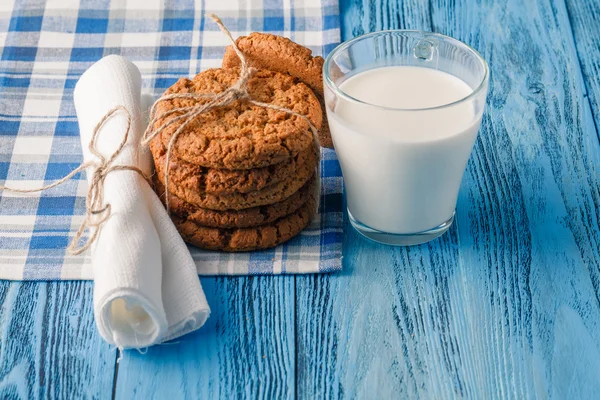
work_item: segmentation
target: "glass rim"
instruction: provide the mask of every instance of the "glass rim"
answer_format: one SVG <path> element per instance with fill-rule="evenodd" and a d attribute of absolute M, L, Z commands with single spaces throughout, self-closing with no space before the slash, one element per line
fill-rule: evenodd
<path fill-rule="evenodd" d="M 483 89 L 489 78 L 489 67 L 486 61 L 476 49 L 459 40 L 443 34 L 433 32 L 418 30 L 392 29 L 390 30 L 384 30 L 363 34 L 349 40 L 341 43 L 332 50 L 326 58 L 323 67 L 323 74 L 326 85 L 339 96 L 349 101 L 384 110 L 393 111 L 422 111 L 442 109 L 451 107 L 467 101 L 478 95 Z M 405 33 L 418 34 L 437 37 L 442 39 L 451 41 L 454 44 L 472 53 L 484 68 L 484 75 L 479 84 L 470 94 L 458 100 L 452 102 L 431 107 L 421 108 L 401 108 L 381 106 L 360 100 L 348 94 L 339 88 L 339 86 L 332 80 L 328 71 L 330 63 L 334 56 L 359 41 L 374 36 L 384 34 L 392 34 L 394 33 Z"/>

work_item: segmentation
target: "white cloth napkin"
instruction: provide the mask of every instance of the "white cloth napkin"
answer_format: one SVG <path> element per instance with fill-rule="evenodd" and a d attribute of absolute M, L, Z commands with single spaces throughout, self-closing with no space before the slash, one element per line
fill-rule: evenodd
<path fill-rule="evenodd" d="M 178 337 L 201 327 L 209 316 L 210 311 L 196 271 L 196 267 L 188 250 L 159 200 L 149 185 L 138 173 L 131 171 L 113 171 L 105 178 L 104 201 L 111 204 L 111 216 L 101 227 L 100 234 L 90 249 L 94 276 L 94 309 L 96 322 L 101 336 L 108 342 L 120 348 L 142 348 Z M 111 55 L 102 59 L 89 68 L 81 77 L 75 88 L 74 101 L 79 123 L 81 140 L 85 161 L 93 159 L 87 147 L 96 125 L 114 106 L 123 105 L 132 116 L 132 126 L 126 146 L 114 164 L 135 165 L 149 176 L 151 172 L 151 160 L 148 151 L 140 150 L 140 139 L 145 127 L 140 108 L 141 76 L 136 66 L 122 57 Z M 126 120 L 124 113 L 118 113 L 105 124 L 98 136 L 97 148 L 106 157 L 111 156 L 125 134 Z M 89 180 L 92 171 L 87 171 Z"/>

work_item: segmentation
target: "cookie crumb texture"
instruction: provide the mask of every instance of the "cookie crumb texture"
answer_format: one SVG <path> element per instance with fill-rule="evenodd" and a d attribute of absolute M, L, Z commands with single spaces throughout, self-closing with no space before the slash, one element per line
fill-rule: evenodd
<path fill-rule="evenodd" d="M 236 192 L 223 194 L 214 194 L 203 191 L 199 191 L 197 187 L 187 187 L 183 185 L 177 180 L 173 178 L 175 174 L 172 162 L 169 178 L 169 192 L 189 203 L 202 208 L 221 211 L 230 210 L 239 210 L 271 204 L 279 202 L 291 196 L 307 183 L 316 172 L 317 166 L 317 157 L 314 151 L 309 150 L 306 154 L 307 158 L 306 162 L 301 163 L 296 171 L 283 180 L 256 191 L 251 191 L 247 193 Z M 155 163 L 156 176 L 164 186 L 164 162 Z"/>
<path fill-rule="evenodd" d="M 309 168 L 316 168 L 316 157 L 310 153 L 315 150 L 311 149 L 299 154 L 287 161 L 261 168 L 242 170 L 233 170 L 206 168 L 177 159 L 171 159 L 169 171 L 169 180 L 175 183 L 177 191 L 190 190 L 200 193 L 205 193 L 213 195 L 223 195 L 239 193 L 248 193 L 261 190 L 283 181 L 290 181 L 301 171 L 306 170 L 305 164 L 309 163 Z M 166 159 L 166 150 L 160 141 L 153 141 L 150 145 L 154 163 L 163 172 Z M 160 179 L 164 181 L 164 176 Z"/>
<path fill-rule="evenodd" d="M 289 240 L 303 230 L 310 223 L 316 212 L 316 203 L 314 198 L 310 198 L 302 207 L 295 212 L 279 219 L 272 223 L 250 228 L 232 229 L 211 228 L 199 225 L 190 221 L 181 219 L 173 216 L 173 221 L 185 241 L 193 245 L 210 250 L 222 250 L 232 252 L 249 251 L 270 248 Z"/>
<path fill-rule="evenodd" d="M 291 75 L 308 85 L 314 92 L 321 105 L 323 122 L 319 134 L 320 143 L 323 147 L 334 148 L 327 120 L 324 98 L 323 77 L 323 69 L 324 59 L 319 56 L 313 56 L 311 50 L 285 37 L 265 33 L 255 32 L 247 36 L 241 36 L 236 41 L 237 46 L 244 54 L 250 66 Z M 222 64 L 222 68 L 236 68 L 240 66 L 240 60 L 232 46 L 227 46 Z"/>
<path fill-rule="evenodd" d="M 211 168 L 236 170 L 260 168 L 284 162 L 309 149 L 313 142 L 312 133 L 306 119 L 285 112 L 254 105 L 243 99 L 226 106 L 214 109 L 198 116 L 183 128 L 173 147 L 171 156 L 195 165 Z M 290 109 L 295 112 L 306 116 L 317 129 L 322 126 L 322 112 L 319 102 L 313 93 L 305 84 L 298 82 L 291 76 L 267 70 L 258 70 L 248 81 L 248 93 L 252 99 Z M 200 73 L 192 79 L 181 78 L 165 92 L 165 95 L 177 93 L 219 93 L 234 85 L 239 76 L 239 69 L 210 69 Z M 178 98 L 160 102 L 157 107 L 157 115 L 185 107 L 192 107 L 209 101 L 202 99 Z M 165 128 L 154 140 L 160 140 L 166 149 L 174 133 L 181 126 L 182 120 Z M 183 115 L 185 111 L 176 111 L 171 114 L 158 120 L 153 128 L 157 129 L 176 117 Z"/>
<path fill-rule="evenodd" d="M 198 207 L 186 202 L 173 194 L 169 194 L 169 201 L 171 213 L 182 220 L 207 227 L 218 228 L 247 228 L 271 223 L 280 218 L 295 212 L 306 203 L 311 195 L 315 193 L 316 189 L 317 180 L 313 178 L 299 190 L 288 198 L 278 203 L 236 211 L 236 210 L 217 211 Z M 155 190 L 163 202 L 165 201 L 165 189 L 163 184 L 155 176 L 154 179 Z"/>

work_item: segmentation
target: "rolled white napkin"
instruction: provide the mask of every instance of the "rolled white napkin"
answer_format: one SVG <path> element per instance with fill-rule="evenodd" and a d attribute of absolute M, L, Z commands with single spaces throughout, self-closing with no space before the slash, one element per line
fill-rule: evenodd
<path fill-rule="evenodd" d="M 94 278 L 94 309 L 96 322 L 101 336 L 108 342 L 122 348 L 142 348 L 178 337 L 201 327 L 209 316 L 210 311 L 196 271 L 196 267 L 187 248 L 158 198 L 144 178 L 134 171 L 113 171 L 107 175 L 104 186 L 104 201 L 111 205 L 111 215 L 101 228 L 100 233 L 90 249 Z M 95 157 L 87 149 L 96 124 L 113 108 L 120 105 L 125 107 L 131 115 L 132 123 L 127 143 L 113 165 L 137 165 L 148 177 L 152 171 L 149 151 L 140 149 L 140 140 L 145 128 L 140 109 L 141 76 L 136 66 L 121 56 L 112 55 L 104 58 L 93 65 L 82 75 L 75 88 L 74 101 L 79 123 L 84 160 L 89 161 Z M 125 135 L 127 118 L 124 113 L 120 112 L 107 121 L 97 137 L 97 148 L 104 157 L 110 157 Z M 88 172 L 88 182 L 92 175 L 93 170 Z"/>

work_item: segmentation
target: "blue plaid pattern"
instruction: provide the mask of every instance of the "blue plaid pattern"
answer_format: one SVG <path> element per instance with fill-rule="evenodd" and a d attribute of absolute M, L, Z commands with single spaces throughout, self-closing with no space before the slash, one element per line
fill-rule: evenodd
<path fill-rule="evenodd" d="M 19 188 L 35 188 L 61 178 L 82 162 L 81 148 L 72 92 L 79 77 L 92 63 L 109 54 L 120 54 L 137 64 L 142 74 L 144 90 L 158 96 L 181 76 L 192 76 L 205 69 L 219 66 L 227 41 L 214 24 L 203 16 L 206 11 L 219 15 L 235 37 L 254 31 L 264 31 L 286 36 L 310 48 L 317 54 L 327 54 L 340 40 L 337 0 L 248 0 L 244 1 L 212 0 L 1 0 L 0 8 L 0 184 Z M 82 175 L 64 184 L 38 194 L 24 195 L 0 192 L 0 279 L 35 280 L 92 279 L 89 257 L 67 255 L 65 248 L 82 220 L 87 184 Z M 200 274 L 265 274 L 327 272 L 341 269 L 342 213 L 342 183 L 340 167 L 332 150 L 323 150 L 322 171 L 322 199 L 319 218 L 296 238 L 272 250 L 241 254 L 206 252 L 191 247 Z"/>

